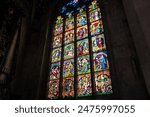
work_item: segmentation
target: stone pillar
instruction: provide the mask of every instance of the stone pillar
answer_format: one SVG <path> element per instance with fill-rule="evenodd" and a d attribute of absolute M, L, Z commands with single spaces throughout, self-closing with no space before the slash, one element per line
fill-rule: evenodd
<path fill-rule="evenodd" d="M 12 66 L 13 62 L 12 64 L 14 57 L 14 56 L 16 49 L 17 42 L 18 38 L 19 27 L 20 23 L 19 25 L 20 20 L 18 23 L 18 27 L 17 28 L 11 44 L 9 50 L 4 64 L 0 73 L 0 99 L 7 99 L 9 98 L 8 93 L 8 89 L 7 89 L 9 84 L 10 78 L 9 78 L 11 71 Z"/>

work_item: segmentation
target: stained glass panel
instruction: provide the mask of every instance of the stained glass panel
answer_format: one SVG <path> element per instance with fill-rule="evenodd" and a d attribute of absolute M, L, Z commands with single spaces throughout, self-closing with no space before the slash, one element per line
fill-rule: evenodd
<path fill-rule="evenodd" d="M 67 16 L 70 17 L 66 19 L 66 23 L 65 30 L 66 31 L 70 30 L 74 28 L 74 17 L 72 16 Z"/>
<path fill-rule="evenodd" d="M 62 35 L 57 35 L 59 36 L 55 36 L 53 42 L 53 48 L 58 47 L 62 45 Z"/>
<path fill-rule="evenodd" d="M 57 25 L 55 26 L 54 35 L 56 35 L 61 34 L 63 31 L 63 24 L 59 24 L 61 25 Z"/>
<path fill-rule="evenodd" d="M 63 23 L 63 18 L 60 16 L 57 17 L 56 25 L 59 25 Z"/>
<path fill-rule="evenodd" d="M 102 21 L 98 21 L 91 23 L 90 30 L 91 28 L 91 34 L 92 36 L 95 35 L 102 33 L 104 31 Z"/>
<path fill-rule="evenodd" d="M 62 85 L 63 89 L 62 94 L 63 98 L 66 97 L 74 97 L 74 78 L 72 77 L 68 78 L 64 78 L 63 80 L 63 84 Z"/>
<path fill-rule="evenodd" d="M 61 48 L 56 48 L 58 49 L 54 49 L 52 52 L 52 62 L 56 62 L 61 60 Z"/>
<path fill-rule="evenodd" d="M 59 79 L 60 75 L 60 62 L 52 64 L 51 63 L 50 76 L 50 80 L 54 80 Z"/>
<path fill-rule="evenodd" d="M 100 9 L 96 9 L 96 10 L 89 12 L 89 16 L 90 22 L 92 22 L 100 19 L 101 17 Z"/>
<path fill-rule="evenodd" d="M 74 76 L 74 59 L 72 59 L 64 61 L 63 68 L 63 77 L 67 77 Z"/>
<path fill-rule="evenodd" d="M 88 37 L 88 32 L 87 25 L 77 28 L 77 39 L 82 39 Z"/>
<path fill-rule="evenodd" d="M 49 81 L 48 86 L 48 98 L 53 99 L 54 99 L 58 98 L 59 94 L 59 80 L 52 80 L 54 81 Z"/>
<path fill-rule="evenodd" d="M 77 62 L 77 68 L 78 74 L 81 74 L 90 73 L 90 60 L 89 55 L 84 56 L 78 57 Z"/>
<path fill-rule="evenodd" d="M 83 39 L 85 40 L 79 41 L 77 43 L 77 55 L 79 56 L 84 55 L 89 53 L 89 46 L 88 39 Z"/>
<path fill-rule="evenodd" d="M 109 67 L 107 55 L 107 51 L 102 51 L 104 52 L 95 53 L 93 54 L 94 60 L 94 71 L 98 71 L 108 69 Z"/>
<path fill-rule="evenodd" d="M 71 58 L 75 57 L 74 56 L 74 44 L 69 44 L 65 46 L 64 49 L 64 58 L 65 60 Z"/>
<path fill-rule="evenodd" d="M 85 74 L 87 75 L 82 75 L 78 76 L 77 80 L 78 86 L 78 88 L 77 93 L 79 97 L 87 96 L 91 96 L 92 94 L 92 92 L 91 87 L 92 89 L 91 84 L 91 75 L 89 74 Z"/>
<path fill-rule="evenodd" d="M 96 52 L 101 51 L 106 49 L 105 39 L 104 34 L 103 34 L 96 36 L 92 37 L 92 42 L 93 52 Z"/>
<path fill-rule="evenodd" d="M 87 19 L 86 14 L 82 14 L 84 15 L 79 15 L 77 18 L 77 27 L 82 26 L 86 24 L 87 24 Z"/>
<path fill-rule="evenodd" d="M 65 33 L 64 43 L 66 44 L 70 43 L 74 41 L 74 30 L 72 30 L 70 31 Z"/>
<path fill-rule="evenodd" d="M 85 8 L 84 10 L 85 6 L 81 7 L 79 7 L 78 11 L 79 9 L 79 14 L 78 12 L 77 17 L 83 15 L 87 14 L 86 13 Z"/>
<path fill-rule="evenodd" d="M 103 71 L 95 73 L 95 78 L 96 88 L 95 86 L 96 90 L 96 93 L 101 95 L 102 94 L 111 94 L 112 92 L 112 87 L 111 83 L 110 74 L 109 70 L 104 70 L 106 71 Z"/>
<path fill-rule="evenodd" d="M 90 12 L 92 10 L 94 10 L 98 8 L 97 3 L 97 2 L 98 1 L 94 0 L 90 6 L 89 7 Z"/>

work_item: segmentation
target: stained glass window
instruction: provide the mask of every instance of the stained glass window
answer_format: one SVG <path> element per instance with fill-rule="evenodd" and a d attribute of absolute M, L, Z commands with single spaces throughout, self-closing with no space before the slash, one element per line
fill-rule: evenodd
<path fill-rule="evenodd" d="M 77 28 L 77 38 L 78 40 L 81 39 L 89 37 L 88 36 L 88 29 L 86 24 L 85 26 L 84 26 Z"/>
<path fill-rule="evenodd" d="M 88 39 L 84 39 L 86 40 L 78 41 L 77 44 L 77 55 L 79 56 L 89 54 L 89 46 Z"/>
<path fill-rule="evenodd" d="M 78 96 L 80 97 L 87 96 L 91 96 L 92 94 L 92 89 L 91 82 L 91 78 L 90 74 L 85 74 L 83 75 L 79 75 L 77 79 L 78 85 Z"/>
<path fill-rule="evenodd" d="M 57 16 L 53 30 L 52 44 L 52 48 L 50 56 L 49 72 L 48 89 L 48 98 L 51 99 L 74 98 L 74 99 L 84 97 L 95 95 L 104 95 L 113 93 L 112 88 L 110 68 L 109 63 L 109 59 L 106 44 L 106 38 L 104 29 L 103 25 L 102 14 L 100 6 L 101 2 L 97 0 L 70 0 L 65 6 L 61 7 Z"/>
<path fill-rule="evenodd" d="M 62 94 L 63 98 L 68 97 L 74 97 L 74 78 L 73 77 L 69 77 L 64 79 L 63 80 L 63 84 L 62 85 L 63 89 Z"/>
<path fill-rule="evenodd" d="M 74 28 L 74 18 L 71 13 L 69 15 L 68 13 L 68 18 L 66 20 L 66 26 L 65 27 L 66 31 L 67 31 Z"/>
<path fill-rule="evenodd" d="M 70 43 L 74 41 L 74 30 L 72 30 L 65 33 L 64 41 L 64 44 L 66 44 Z"/>
<path fill-rule="evenodd" d="M 71 59 L 64 61 L 63 68 L 63 75 L 64 79 L 66 77 L 74 76 L 74 59 Z"/>

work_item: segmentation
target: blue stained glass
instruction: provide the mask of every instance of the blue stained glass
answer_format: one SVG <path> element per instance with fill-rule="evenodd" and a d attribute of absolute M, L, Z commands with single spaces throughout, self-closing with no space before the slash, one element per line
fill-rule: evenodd
<path fill-rule="evenodd" d="M 69 11 L 71 12 L 67 12 L 66 15 L 68 16 L 74 12 L 75 11 Z"/>
<path fill-rule="evenodd" d="M 82 6 L 77 8 L 78 12 L 80 9 L 83 9 L 87 6 L 85 5 Z"/>
<path fill-rule="evenodd" d="M 109 69 L 109 64 L 107 55 L 107 51 L 101 51 L 103 52 L 94 53 L 93 55 L 94 59 L 93 57 L 94 65 L 94 70 L 95 72 L 98 71 Z"/>
<path fill-rule="evenodd" d="M 86 7 L 85 3 L 88 1 L 91 1 L 89 0 L 70 0 L 65 6 L 61 7 L 62 8 L 58 11 L 62 14 L 69 12 L 71 12 L 71 10 L 74 12 L 75 12 L 75 10 L 80 10 L 81 8 L 85 8 Z M 81 4 L 79 4 L 80 1 Z M 76 9 L 74 10 L 71 9 L 75 9 L 74 8 Z M 67 15 L 68 14 L 66 14 L 66 15 Z"/>
<path fill-rule="evenodd" d="M 60 11 L 62 13 L 64 13 L 67 9 L 64 5 Z"/>
<path fill-rule="evenodd" d="M 67 5 L 67 6 L 72 5 L 75 7 L 76 6 L 77 6 L 79 0 L 70 0 L 70 1 Z"/>

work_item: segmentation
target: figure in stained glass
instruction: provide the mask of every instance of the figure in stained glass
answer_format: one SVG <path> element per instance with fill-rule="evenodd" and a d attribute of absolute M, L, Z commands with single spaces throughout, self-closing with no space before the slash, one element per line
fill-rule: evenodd
<path fill-rule="evenodd" d="M 111 83 L 110 74 L 109 70 L 104 70 L 106 71 L 103 71 L 95 73 L 95 81 L 96 85 L 95 83 L 96 87 L 95 86 L 96 89 L 96 94 L 108 94 L 112 93 L 112 88 Z"/>
<path fill-rule="evenodd" d="M 77 19 L 77 26 L 82 26 L 86 24 L 87 24 L 87 19 L 86 15 L 80 15 L 82 16 L 78 16 Z"/>
<path fill-rule="evenodd" d="M 89 44 L 87 39 L 80 41 L 77 42 L 77 55 L 79 56 L 84 55 L 89 53 Z"/>
<path fill-rule="evenodd" d="M 69 13 L 68 15 L 68 19 L 71 20 L 73 18 L 72 13 Z"/>
<path fill-rule="evenodd" d="M 70 31 L 65 33 L 64 43 L 66 44 L 70 43 L 74 41 L 74 30 L 72 30 Z"/>
<path fill-rule="evenodd" d="M 79 74 L 91 73 L 90 72 L 90 62 L 89 55 L 84 56 L 78 57 L 77 64 L 78 75 Z"/>
<path fill-rule="evenodd" d="M 72 77 L 70 78 L 64 78 L 63 81 L 63 91 L 62 96 L 65 97 L 73 97 L 74 95 L 74 78 Z"/>
<path fill-rule="evenodd" d="M 72 59 L 64 61 L 63 70 L 63 77 L 75 76 L 74 75 L 74 59 Z"/>
<path fill-rule="evenodd" d="M 60 62 L 58 63 L 51 64 L 50 75 L 50 80 L 59 79 L 60 75 Z"/>
<path fill-rule="evenodd" d="M 95 10 L 97 7 L 97 2 L 98 1 L 94 0 L 90 6 L 89 7 L 90 10 Z"/>
<path fill-rule="evenodd" d="M 82 8 L 79 9 L 79 14 L 76 16 L 82 15 L 86 13 L 84 9 Z"/>
<path fill-rule="evenodd" d="M 77 28 L 77 39 L 82 39 L 88 37 L 88 32 L 87 25 L 79 28 Z"/>
<path fill-rule="evenodd" d="M 48 98 L 53 99 L 54 99 L 58 98 L 59 94 L 59 80 L 52 80 L 54 81 L 49 81 L 48 88 L 49 88 L 48 91 Z"/>
<path fill-rule="evenodd" d="M 58 15 L 56 24 L 61 24 L 63 21 L 63 19 L 60 15 L 59 17 Z"/>
<path fill-rule="evenodd" d="M 62 35 L 57 35 L 59 36 L 54 37 L 53 44 L 53 48 L 58 47 L 62 45 Z"/>
<path fill-rule="evenodd" d="M 58 49 L 54 49 L 52 53 L 52 62 L 56 62 L 61 60 L 61 48 L 56 48 Z"/>
<path fill-rule="evenodd" d="M 103 32 L 103 26 L 102 21 L 99 21 L 91 23 L 90 30 L 91 28 L 91 35 L 95 35 L 99 34 Z"/>
<path fill-rule="evenodd" d="M 86 75 L 82 75 L 78 76 L 78 80 L 77 78 L 78 82 L 77 80 L 78 88 L 77 92 L 79 97 L 85 96 L 89 96 L 92 95 L 91 84 L 91 78 L 90 74 L 84 74 Z"/>
<path fill-rule="evenodd" d="M 57 35 L 62 33 L 63 31 L 63 24 L 59 24 L 61 25 L 56 25 L 55 28 L 54 34 Z"/>
<path fill-rule="evenodd" d="M 104 39 L 104 34 L 100 35 L 92 37 L 92 42 L 93 52 L 101 51 L 106 49 L 105 38 Z"/>
<path fill-rule="evenodd" d="M 107 52 L 106 51 L 102 51 L 104 52 L 94 53 L 93 57 L 94 55 L 94 71 L 98 71 L 106 69 L 110 68 L 109 67 L 107 55 Z"/>
<path fill-rule="evenodd" d="M 74 56 L 74 44 L 69 44 L 65 46 L 64 49 L 64 58 L 65 60 L 71 58 L 75 57 Z"/>
<path fill-rule="evenodd" d="M 65 26 L 66 30 L 65 28 L 66 31 L 70 30 L 74 28 L 74 20 L 73 15 L 71 19 L 68 18 L 66 21 L 66 28 Z"/>
<path fill-rule="evenodd" d="M 96 10 L 89 12 L 90 23 L 91 22 L 92 22 L 100 19 L 101 17 L 100 9 L 96 9 Z"/>

